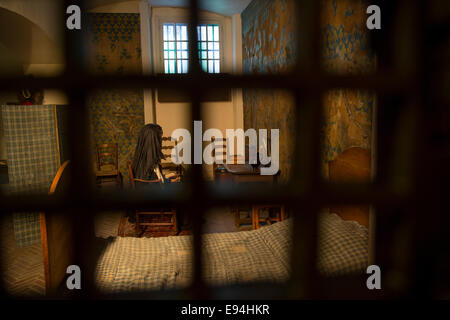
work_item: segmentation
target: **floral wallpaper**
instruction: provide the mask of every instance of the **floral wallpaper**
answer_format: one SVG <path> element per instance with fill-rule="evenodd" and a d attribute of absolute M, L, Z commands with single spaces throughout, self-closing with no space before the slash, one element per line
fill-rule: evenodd
<path fill-rule="evenodd" d="M 128 161 L 132 159 L 139 132 L 144 124 L 144 112 L 143 89 L 120 90 L 111 89 L 94 92 L 89 96 L 90 118 L 93 154 L 95 155 L 95 145 L 107 143 L 118 143 L 119 153 L 119 168 L 124 180 L 129 179 L 126 166 Z M 95 74 L 140 74 L 142 70 L 140 35 L 140 25 L 139 14 L 127 13 L 90 13 L 88 38 L 89 46 L 88 65 L 91 72 Z"/>
<path fill-rule="evenodd" d="M 297 48 L 296 49 L 295 0 L 253 0 L 242 14 L 243 46 L 243 68 L 245 73 L 281 73 L 289 71 L 294 66 Z M 366 9 L 369 4 L 363 0 L 356 1 L 344 0 L 321 0 L 323 5 L 321 20 L 323 48 L 323 64 L 327 71 L 340 74 L 354 74 L 369 73 L 375 70 L 375 57 L 369 52 L 366 23 Z M 371 121 L 375 95 L 364 90 L 332 90 L 323 96 L 324 116 L 322 130 L 323 167 L 326 172 L 326 163 L 336 157 L 344 150 L 355 145 L 369 149 L 371 144 Z M 243 93 L 244 113 L 244 128 L 280 128 L 280 159 L 281 181 L 287 181 L 292 171 L 294 142 L 293 137 L 297 129 L 294 125 L 294 100 L 290 93 L 277 90 L 252 90 L 244 89 Z"/>

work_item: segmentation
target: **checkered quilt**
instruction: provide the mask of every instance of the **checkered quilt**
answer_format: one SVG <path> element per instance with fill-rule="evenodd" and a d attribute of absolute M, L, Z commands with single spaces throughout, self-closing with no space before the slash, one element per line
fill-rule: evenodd
<path fill-rule="evenodd" d="M 98 261 L 96 273 L 96 281 L 100 290 L 107 293 L 134 290 L 161 290 L 186 286 L 192 281 L 192 235 L 160 238 L 145 238 L 117 237 L 106 249 Z M 208 234 L 203 235 L 203 275 L 208 285 L 223 285 L 247 282 L 282 282 L 289 279 L 290 269 L 290 251 L 292 244 L 291 232 L 292 218 L 257 230 L 241 232 Z M 363 271 L 367 264 L 368 250 L 368 230 L 354 222 L 344 221 L 335 214 L 325 214 L 320 220 L 318 269 L 322 273 L 329 276 Z"/>
<path fill-rule="evenodd" d="M 8 162 L 9 185 L 2 190 L 15 194 L 47 193 L 60 164 L 56 131 L 55 105 L 35 105 L 9 106 L 1 106 L 2 117 Z M 40 225 L 38 212 L 21 212 L 13 214 L 14 229 L 17 247 L 28 246 L 40 241 Z"/>

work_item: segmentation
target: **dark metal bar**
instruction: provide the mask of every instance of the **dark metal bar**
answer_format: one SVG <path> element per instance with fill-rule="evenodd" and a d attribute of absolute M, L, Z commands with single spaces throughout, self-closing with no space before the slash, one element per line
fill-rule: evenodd
<path fill-rule="evenodd" d="M 75 237 L 73 245 L 75 255 L 74 260 L 80 267 L 83 273 L 82 282 L 83 290 L 76 290 L 77 297 L 87 297 L 91 295 L 94 284 L 94 270 L 95 262 L 91 254 L 92 243 L 95 238 L 92 212 L 88 209 L 92 206 L 89 202 L 91 199 L 90 195 L 93 191 L 92 180 L 90 178 L 92 174 L 90 150 L 85 147 L 90 145 L 90 132 L 86 100 L 89 87 L 78 84 L 65 89 L 69 103 L 68 144 L 70 145 L 69 156 L 71 160 L 69 193 L 73 203 L 84 203 L 86 209 L 77 210 L 72 207 L 69 212 L 74 226 L 73 233 Z M 85 66 L 87 60 L 85 54 L 86 38 L 86 28 L 79 30 L 70 30 L 65 28 L 65 37 L 66 70 L 63 77 L 67 79 L 77 79 L 81 81 L 88 77 Z M 82 13 L 81 18 L 85 26 L 87 25 L 87 12 L 84 0 L 77 1 Z M 63 11 L 74 2 L 66 0 L 64 4 Z"/>
<path fill-rule="evenodd" d="M 436 293 L 436 279 L 431 277 L 436 271 L 437 251 L 435 247 L 439 242 L 436 236 L 436 230 L 440 220 L 440 213 L 437 197 L 440 191 L 439 185 L 430 178 L 427 168 L 435 165 L 437 161 L 434 157 L 430 155 L 429 149 L 433 144 L 432 132 L 435 125 L 435 120 L 429 107 L 435 108 L 435 103 L 432 99 L 432 83 L 434 76 L 431 70 L 434 57 L 426 54 L 432 34 L 427 30 L 425 20 L 429 14 L 425 0 L 416 0 L 410 6 L 412 19 L 408 21 L 409 25 L 408 32 L 415 40 L 410 42 L 409 47 L 412 52 L 411 59 L 406 67 L 414 77 L 417 86 L 422 89 L 412 92 L 408 97 L 408 102 L 411 106 L 406 114 L 411 114 L 412 132 L 410 139 L 410 149 L 404 152 L 412 154 L 410 173 L 409 174 L 413 191 L 412 197 L 413 205 L 408 222 L 412 225 L 412 238 L 409 244 L 408 254 L 411 263 L 403 268 L 412 277 L 410 294 L 415 297 L 426 298 L 432 298 Z M 422 223 L 424 211 L 428 213 L 426 221 Z M 406 4 L 406 0 L 401 1 L 402 8 Z"/>
<path fill-rule="evenodd" d="M 203 259 L 202 250 L 202 228 L 204 212 L 206 208 L 203 201 L 204 197 L 204 184 L 202 174 L 202 165 L 195 163 L 195 141 L 191 147 L 191 155 L 194 160 L 191 166 L 191 175 L 187 187 L 191 189 L 189 207 L 189 216 L 192 220 L 193 238 L 193 281 L 190 288 L 190 293 L 193 298 L 202 299 L 208 298 L 209 294 L 203 279 L 202 270 Z M 191 127 L 192 143 L 195 138 L 195 134 L 194 121 L 198 121 L 202 119 L 201 110 L 201 96 L 200 79 L 202 72 L 201 67 L 199 63 L 198 50 L 197 25 L 199 24 L 199 0 L 190 0 L 190 5 L 189 12 L 190 16 L 189 31 L 189 73 L 193 78 L 193 85 L 189 86 L 191 101 Z"/>
<path fill-rule="evenodd" d="M 295 118 L 297 130 L 295 138 L 294 163 L 294 170 L 293 179 L 296 183 L 296 188 L 300 194 L 314 194 L 319 186 L 320 177 L 319 164 L 320 159 L 318 151 L 320 144 L 319 128 L 320 121 L 321 97 L 322 91 L 314 90 L 307 96 L 303 90 L 296 92 L 295 98 L 296 108 Z M 296 298 L 304 298 L 316 296 L 316 251 L 317 215 L 320 198 L 307 203 L 290 202 L 294 216 L 293 237 L 293 246 L 291 254 L 291 281 L 290 296 Z M 318 74 L 318 82 L 322 82 L 320 41 L 321 35 L 319 26 L 320 16 L 320 1 L 298 1 L 296 5 L 297 27 L 297 72 L 308 74 L 315 72 Z"/>
<path fill-rule="evenodd" d="M 143 87 L 148 88 L 182 88 L 189 90 L 201 83 L 201 90 L 216 88 L 266 88 L 303 90 L 303 95 L 307 96 L 322 91 L 326 88 L 372 89 L 383 92 L 407 92 L 414 84 L 412 77 L 388 73 L 381 73 L 374 75 L 345 75 L 321 74 L 317 70 L 306 73 L 291 75 L 235 75 L 198 73 L 194 78 L 192 74 L 176 76 L 165 75 L 145 76 L 141 75 L 107 76 L 87 75 L 83 77 L 75 77 L 69 78 L 65 76 L 32 79 L 20 77 L 6 78 L 0 78 L 0 87 L 4 90 L 14 90 L 21 87 L 34 88 L 70 89 L 75 87 L 92 89 L 133 88 Z"/>
<path fill-rule="evenodd" d="M 214 205 L 227 205 L 230 201 L 241 203 L 264 199 L 264 202 L 275 202 L 279 200 L 283 202 L 309 202 L 318 197 L 324 205 L 333 204 L 345 204 L 350 202 L 356 204 L 366 204 L 370 203 L 384 205 L 390 204 L 397 205 L 406 203 L 411 195 L 410 193 L 399 193 L 382 186 L 367 184 L 345 184 L 323 183 L 313 192 L 301 191 L 298 187 L 294 190 L 292 185 L 277 187 L 254 188 L 250 189 L 243 186 L 226 186 L 220 187 L 206 184 L 204 188 L 202 202 Z M 93 193 L 86 202 L 77 202 L 70 194 L 50 195 L 31 195 L 27 196 L 13 195 L 0 197 L 3 212 L 36 210 L 55 211 L 60 208 L 66 209 L 70 207 L 80 209 L 89 207 L 95 210 L 103 210 L 124 209 L 131 207 L 144 207 L 150 205 L 166 206 L 172 203 L 176 205 L 183 205 L 191 201 L 191 189 L 181 193 L 181 188 L 171 188 L 167 186 L 164 190 L 152 190 L 151 195 L 143 193 L 128 191 L 105 193 Z"/>

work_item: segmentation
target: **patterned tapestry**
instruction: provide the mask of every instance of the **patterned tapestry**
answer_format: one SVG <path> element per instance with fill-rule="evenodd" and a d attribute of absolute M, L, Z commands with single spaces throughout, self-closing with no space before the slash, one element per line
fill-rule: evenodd
<path fill-rule="evenodd" d="M 124 179 L 129 179 L 126 167 L 128 161 L 132 159 L 139 132 L 144 123 L 143 89 L 119 90 L 110 89 L 95 92 L 89 97 L 90 121 L 92 141 L 92 154 L 95 155 L 95 148 L 96 144 L 118 143 L 119 161 L 119 169 Z M 140 34 L 140 23 L 139 14 L 129 13 L 89 13 L 89 47 L 88 64 L 91 72 L 95 74 L 142 74 Z"/>
<path fill-rule="evenodd" d="M 32 105 L 13 105 L 1 107 L 4 132 L 7 154 L 9 183 L 5 189 L 8 193 L 17 194 L 44 194 L 48 193 L 52 181 L 60 165 L 59 147 L 57 135 L 57 123 L 55 106 L 49 105 L 42 106 Z M 13 222 L 16 246 L 21 247 L 31 245 L 40 241 L 40 220 L 38 212 L 22 212 L 13 214 Z"/>
<path fill-rule="evenodd" d="M 294 7 L 294 1 L 278 1 L 265 0 L 261 1 L 252 1 L 242 14 L 243 46 L 243 73 L 280 73 L 289 71 L 295 61 L 295 22 L 293 13 Z M 252 128 L 259 129 L 265 128 L 270 129 L 280 129 L 280 181 L 286 181 L 291 174 L 291 166 L 293 154 L 294 142 L 291 135 L 295 133 L 294 122 L 291 117 L 294 113 L 294 101 L 291 93 L 279 90 L 255 90 L 243 89 L 244 118 L 244 129 Z"/>
<path fill-rule="evenodd" d="M 356 1 L 343 0 L 339 1 L 333 0 L 323 1 L 322 23 L 323 31 L 324 65 L 327 71 L 337 74 L 369 74 L 374 72 L 376 67 L 375 58 L 369 49 L 368 42 L 368 32 L 366 26 L 367 15 L 366 10 L 370 3 L 364 0 Z M 353 146 L 363 147 L 369 151 L 371 147 L 372 109 L 374 104 L 375 94 L 364 90 L 334 90 L 327 93 L 324 98 L 324 111 L 325 123 L 323 128 L 324 144 L 324 160 L 332 160 L 344 150 Z"/>
<path fill-rule="evenodd" d="M 281 73 L 293 70 L 296 54 L 295 0 L 253 0 L 242 14 L 243 46 L 243 69 L 245 73 Z M 360 73 L 373 71 L 375 67 L 375 58 L 370 54 L 367 42 L 367 32 L 365 24 L 367 2 L 362 0 L 358 1 L 340 0 L 323 0 L 323 8 L 321 25 L 323 33 L 323 59 L 325 68 L 331 72 L 346 73 Z M 372 109 L 374 102 L 374 94 L 359 90 L 333 90 L 324 96 L 324 120 L 322 130 L 324 171 L 328 161 L 332 160 L 344 150 L 352 146 L 359 146 L 370 150 Z M 297 129 L 294 124 L 294 100 L 290 93 L 277 90 L 243 90 L 244 118 L 244 128 L 280 128 L 280 159 L 281 181 L 287 181 L 292 172 L 293 160 L 294 136 Z"/>

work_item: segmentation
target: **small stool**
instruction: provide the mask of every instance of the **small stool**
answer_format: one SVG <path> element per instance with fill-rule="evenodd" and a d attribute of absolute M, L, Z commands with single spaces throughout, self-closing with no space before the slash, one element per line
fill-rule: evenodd
<path fill-rule="evenodd" d="M 285 220 L 285 207 L 284 205 L 274 204 L 270 205 L 264 204 L 266 205 L 252 205 L 252 229 L 254 230 L 259 228 L 260 226 L 260 222 L 265 222 L 270 225 L 274 222 L 277 222 Z M 272 208 L 277 208 L 280 210 L 276 213 L 275 217 L 271 217 L 269 212 L 269 216 L 266 218 L 260 218 L 260 211 L 263 209 L 269 209 Z"/>
<path fill-rule="evenodd" d="M 239 228 L 242 226 L 240 225 L 248 224 L 248 225 L 252 224 L 252 217 L 251 210 L 251 206 L 244 207 L 240 206 L 232 206 L 232 212 L 234 212 L 235 220 L 235 226 L 239 231 Z M 248 218 L 241 218 L 241 217 L 240 213 L 243 211 L 248 212 Z"/>

